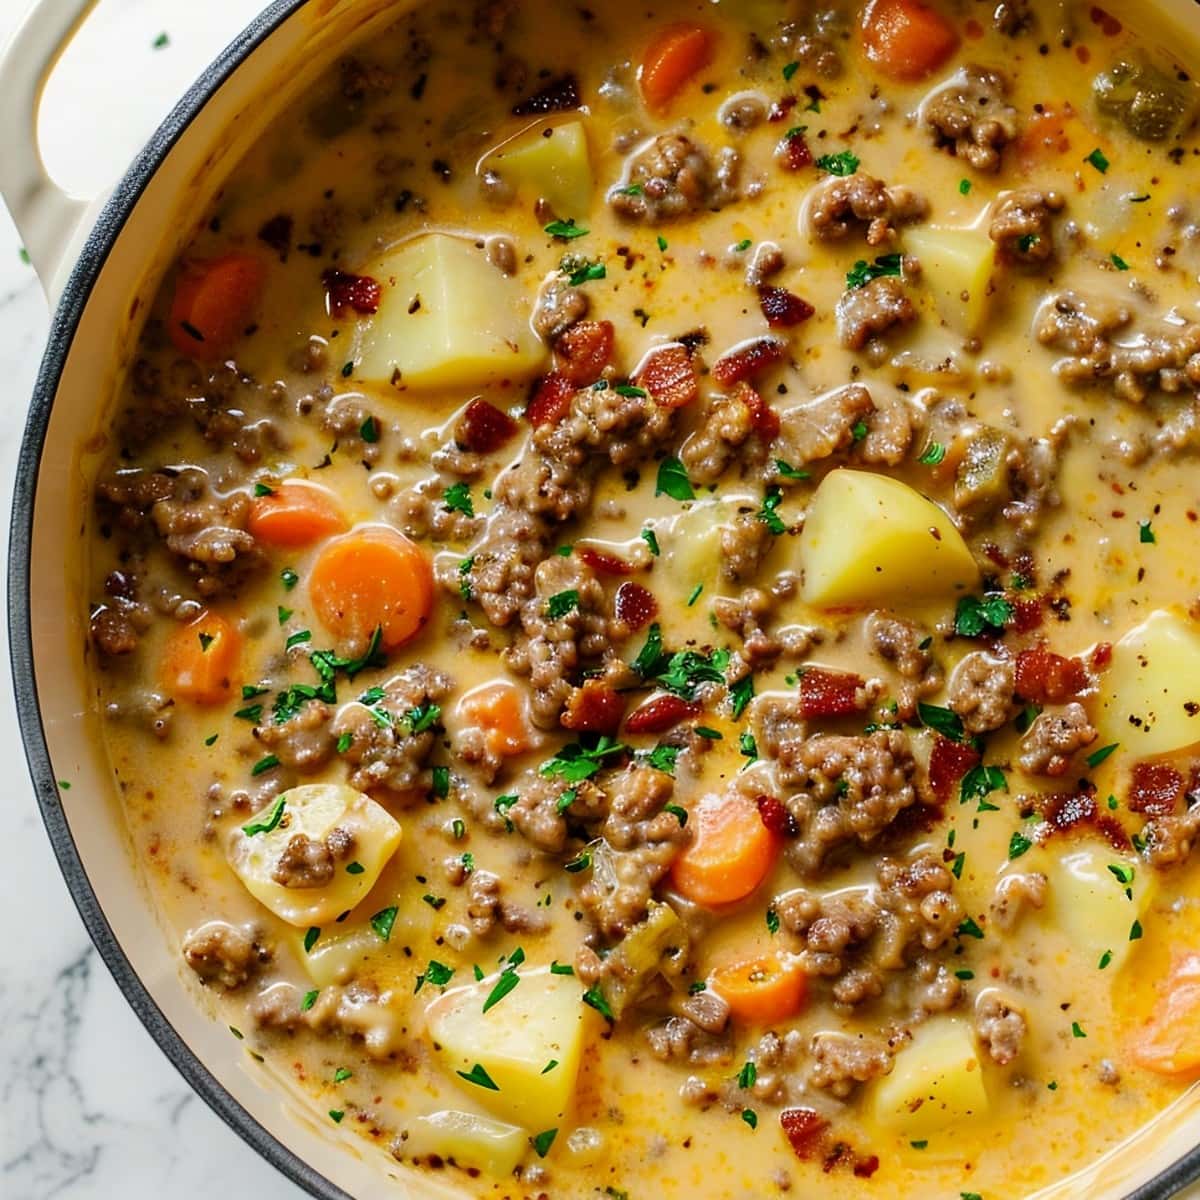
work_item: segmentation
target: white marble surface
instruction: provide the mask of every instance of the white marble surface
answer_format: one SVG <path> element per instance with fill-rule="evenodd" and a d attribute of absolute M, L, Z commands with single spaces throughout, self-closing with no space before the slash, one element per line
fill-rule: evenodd
<path fill-rule="evenodd" d="M 0 688 L 0 761 L 9 765 L 5 796 L 4 869 L 0 874 L 0 912 L 5 913 L 0 988 L 0 1193 L 3 1200 L 104 1200 L 117 1195 L 133 1200 L 169 1195 L 184 1200 L 214 1195 L 261 1200 L 299 1200 L 303 1193 L 262 1161 L 192 1094 L 128 1009 L 82 926 L 51 854 L 25 773 L 10 689 Z M 212 56 L 259 8 L 254 0 L 104 0 L 62 66 L 48 96 L 43 122 L 49 161 L 76 186 L 89 190 L 116 175 L 169 106 Z M 0 206 L 0 379 L 6 381 L 0 411 L 0 519 L 6 539 L 13 473 L 26 409 L 47 334 L 47 305 L 7 213 Z M 0 0 L 0 43 L 4 43 L 26 9 L 26 0 Z M 124 78 L 136 77 L 137 87 L 113 89 L 111 63 L 122 62 Z M 7 640 L 0 629 L 0 650 L 7 675 Z M 165 31 L 170 42 L 157 50 L 152 43 Z"/>

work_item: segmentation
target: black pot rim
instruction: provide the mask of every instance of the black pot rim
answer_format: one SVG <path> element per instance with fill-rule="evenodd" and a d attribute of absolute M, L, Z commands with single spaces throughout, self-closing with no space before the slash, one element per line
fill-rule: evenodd
<path fill-rule="evenodd" d="M 308 1 L 275 0 L 254 19 L 197 80 L 149 140 L 107 202 L 89 236 L 57 306 L 29 410 L 16 468 L 8 561 L 10 658 L 17 712 L 27 763 L 44 824 L 61 871 L 89 936 L 135 1014 L 174 1067 L 211 1109 L 260 1156 L 318 1200 L 354 1200 L 269 1133 L 209 1072 L 169 1022 L 130 963 L 105 916 L 80 857 L 62 807 L 46 741 L 34 671 L 30 589 L 31 547 L 38 475 L 52 406 L 71 345 L 97 280 L 125 224 L 154 174 L 207 102 L 263 41 Z M 1167 1200 L 1200 1178 L 1199 1144 L 1133 1192 L 1124 1200 Z"/>

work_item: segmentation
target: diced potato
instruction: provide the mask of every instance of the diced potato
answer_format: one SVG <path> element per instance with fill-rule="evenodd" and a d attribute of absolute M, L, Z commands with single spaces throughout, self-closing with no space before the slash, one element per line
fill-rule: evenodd
<path fill-rule="evenodd" d="M 721 525 L 730 520 L 737 506 L 726 500 L 700 500 L 688 510 L 674 517 L 666 533 L 660 528 L 658 536 L 662 547 L 663 564 L 675 587 L 686 596 L 698 583 L 703 583 L 707 592 L 711 591 L 719 576 Z"/>
<path fill-rule="evenodd" d="M 968 336 L 978 333 L 987 314 L 990 282 L 995 266 L 995 244 L 985 230 L 977 228 L 916 227 L 905 232 L 904 246 L 921 261 L 922 279 L 932 295 L 942 318 L 958 331 Z"/>
<path fill-rule="evenodd" d="M 989 1107 L 980 1059 L 967 1024 L 953 1018 L 937 1018 L 918 1028 L 911 1043 L 896 1056 L 891 1073 L 877 1085 L 873 1098 L 873 1109 L 876 1121 L 906 1138 L 923 1138 L 985 1115 Z"/>
<path fill-rule="evenodd" d="M 500 380 L 525 380 L 539 373 L 547 352 L 529 325 L 530 301 L 520 283 L 492 266 L 471 240 L 447 234 L 431 233 L 400 244 L 364 270 L 382 284 L 382 296 L 377 313 L 360 321 L 353 356 L 356 379 L 404 388 L 469 388 Z"/>
<path fill-rule="evenodd" d="M 580 989 L 573 977 L 554 975 L 547 971 L 520 972 L 520 984 L 485 1014 L 482 1007 L 498 981 L 496 976 L 471 986 L 451 990 L 430 1004 L 426 1011 L 429 1033 L 449 1070 L 469 1075 L 478 1064 L 487 1073 L 497 1090 L 474 1084 L 456 1075 L 462 1087 L 498 1116 L 536 1132 L 561 1126 L 571 1105 L 592 1010 L 582 1003 Z M 546 1071 L 552 1061 L 558 1064 Z"/>
<path fill-rule="evenodd" d="M 1101 707 L 1098 722 L 1102 743 L 1120 742 L 1123 753 L 1138 757 L 1161 755 L 1200 743 L 1200 627 L 1180 613 L 1160 609 L 1123 637 L 1114 647 L 1111 665 L 1102 678 Z"/>
<path fill-rule="evenodd" d="M 408 1136 L 403 1143 L 403 1154 L 415 1160 L 432 1154 L 468 1169 L 476 1169 L 493 1178 L 503 1178 L 511 1174 L 529 1147 L 528 1134 L 524 1129 L 483 1116 L 454 1110 L 445 1110 L 415 1118 L 407 1129 Z"/>
<path fill-rule="evenodd" d="M 401 827 L 385 809 L 361 792 L 341 784 L 314 784 L 297 787 L 284 793 L 235 831 L 228 847 L 229 862 L 249 893 L 281 919 L 298 927 L 321 925 L 354 908 L 369 892 L 401 842 Z M 332 881 L 320 887 L 290 888 L 275 881 L 273 874 L 291 838 L 303 834 L 316 843 L 323 841 L 337 828 L 353 837 L 352 858 L 336 862 Z M 246 829 L 274 824 L 272 829 L 247 834 Z M 363 869 L 353 874 L 346 869 L 354 861 Z M 280 801 L 283 809 L 274 823 Z"/>
<path fill-rule="evenodd" d="M 852 607 L 886 604 L 894 608 L 955 596 L 971 589 L 979 580 L 979 571 L 966 544 L 945 511 L 906 485 L 887 476 L 839 468 L 827 475 L 815 492 L 798 545 L 803 574 L 803 598 L 817 607 Z"/>
<path fill-rule="evenodd" d="M 308 952 L 304 949 L 305 932 L 296 930 L 291 937 L 295 952 L 314 984 L 321 988 L 348 982 L 361 967 L 368 955 L 380 949 L 381 941 L 371 928 L 361 926 L 348 928 L 336 925 L 322 930 L 318 940 Z"/>
<path fill-rule="evenodd" d="M 1143 916 L 1157 888 L 1155 874 L 1134 856 L 1122 854 L 1100 846 L 1084 846 L 1055 858 L 1049 868 L 1050 921 L 1065 934 L 1070 945 L 1093 967 L 1105 953 L 1112 955 L 1106 970 L 1111 974 L 1124 963 L 1134 943 L 1129 939 L 1134 923 Z M 1110 870 L 1111 865 L 1133 876 L 1127 885 Z"/>
<path fill-rule="evenodd" d="M 575 120 L 552 126 L 541 122 L 503 145 L 483 160 L 481 169 L 495 171 L 509 184 L 528 193 L 533 200 L 541 198 L 548 202 L 558 218 L 582 220 L 590 210 L 594 182 L 589 155 L 587 136 L 582 121 Z"/>
<path fill-rule="evenodd" d="M 686 930 L 673 909 L 667 904 L 651 901 L 646 919 L 634 926 L 607 958 L 611 975 L 605 986 L 605 995 L 617 1020 L 639 998 L 651 981 L 661 975 L 677 975 L 687 963 L 689 940 Z"/>

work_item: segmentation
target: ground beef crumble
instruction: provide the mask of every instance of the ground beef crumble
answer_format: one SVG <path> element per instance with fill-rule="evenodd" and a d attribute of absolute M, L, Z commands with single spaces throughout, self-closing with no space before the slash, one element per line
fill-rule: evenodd
<path fill-rule="evenodd" d="M 936 145 L 965 160 L 980 172 L 993 172 L 999 169 L 1002 151 L 1017 135 L 1019 127 L 1016 110 L 1007 102 L 1008 80 L 1001 72 L 971 64 L 965 67 L 950 81 L 936 89 L 922 104 L 922 121 L 932 134 Z"/>

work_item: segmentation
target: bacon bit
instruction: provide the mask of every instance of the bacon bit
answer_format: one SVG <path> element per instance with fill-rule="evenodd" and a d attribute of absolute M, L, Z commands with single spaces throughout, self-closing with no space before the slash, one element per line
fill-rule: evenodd
<path fill-rule="evenodd" d="M 1119 822 L 1109 814 L 1100 812 L 1093 788 L 1071 793 L 1059 793 L 1037 797 L 1037 803 L 1044 825 L 1039 831 L 1039 841 L 1054 834 L 1066 834 L 1088 825 L 1092 826 L 1116 849 L 1127 849 L 1130 844 L 1129 837 Z"/>
<path fill-rule="evenodd" d="M 635 631 L 644 628 L 658 612 L 658 603 L 653 594 L 638 583 L 626 581 L 618 588 L 615 599 L 615 618 Z"/>
<path fill-rule="evenodd" d="M 1008 556 L 1002 548 L 991 542 L 983 543 L 982 550 L 985 556 L 998 567 L 1003 568 L 1007 568 L 1011 562 Z"/>
<path fill-rule="evenodd" d="M 580 321 L 568 329 L 557 339 L 554 349 L 555 361 L 558 371 L 576 385 L 586 385 L 595 382 L 611 361 L 614 345 L 614 327 L 610 321 Z"/>
<path fill-rule="evenodd" d="M 1116 18 L 1097 6 L 1093 6 L 1090 11 L 1090 18 L 1093 24 L 1098 25 L 1105 36 L 1114 37 L 1120 34 L 1123 29 L 1122 23 Z"/>
<path fill-rule="evenodd" d="M 776 158 L 782 168 L 793 172 L 802 170 L 812 165 L 815 160 L 803 132 L 799 130 L 794 130 L 781 139 L 776 148 Z"/>
<path fill-rule="evenodd" d="M 770 832 L 782 837 L 796 837 L 800 832 L 798 823 L 781 801 L 774 797 L 764 794 L 756 797 L 756 803 L 762 824 Z"/>
<path fill-rule="evenodd" d="M 1131 811 L 1157 817 L 1169 816 L 1175 812 L 1183 794 L 1184 781 L 1180 773 L 1167 764 L 1138 762 L 1133 768 L 1128 800 Z"/>
<path fill-rule="evenodd" d="M 730 387 L 786 359 L 786 344 L 777 338 L 764 337 L 750 341 L 728 352 L 716 361 L 712 369 L 713 378 L 722 386 Z"/>
<path fill-rule="evenodd" d="M 1097 644 L 1091 655 L 1091 664 L 1094 671 L 1102 671 L 1110 665 L 1113 653 L 1113 643 L 1103 642 Z"/>
<path fill-rule="evenodd" d="M 976 40 L 982 37 L 984 32 L 982 25 L 974 18 L 970 18 L 966 23 L 964 29 L 965 34 L 969 39 Z"/>
<path fill-rule="evenodd" d="M 513 107 L 512 112 L 515 116 L 538 115 L 575 109 L 582 105 L 578 81 L 574 74 L 568 73 L 552 81 L 532 96 L 520 102 Z"/>
<path fill-rule="evenodd" d="M 928 771 L 931 788 L 938 799 L 944 803 L 949 799 L 958 783 L 968 771 L 979 764 L 981 756 L 972 746 L 954 742 L 938 734 L 931 753 Z"/>
<path fill-rule="evenodd" d="M 930 833 L 944 818 L 944 810 L 940 805 L 917 802 L 901 810 L 882 836 L 882 843 L 904 848 L 916 835 Z"/>
<path fill-rule="evenodd" d="M 1041 599 L 1032 597 L 1020 597 L 1011 600 L 1012 616 L 1008 624 L 1008 628 L 1021 633 L 1031 632 L 1043 625 L 1044 613 Z"/>
<path fill-rule="evenodd" d="M 615 735 L 621 723 L 626 703 L 624 697 L 607 684 L 597 679 L 591 679 L 572 691 L 560 720 L 562 727 L 573 731 L 602 733 Z"/>
<path fill-rule="evenodd" d="M 349 274 L 336 269 L 328 269 L 322 273 L 322 282 L 326 292 L 328 311 L 333 317 L 342 317 L 348 307 L 362 315 L 374 314 L 378 309 L 382 295 L 380 284 L 371 277 Z"/>
<path fill-rule="evenodd" d="M 880 1158 L 876 1155 L 869 1155 L 869 1156 L 857 1158 L 853 1168 L 853 1172 L 856 1177 L 863 1178 L 870 1178 L 878 1169 L 880 1165 Z"/>
<path fill-rule="evenodd" d="M 780 418 L 776 412 L 754 388 L 743 382 L 738 384 L 732 394 L 734 398 L 742 402 L 748 411 L 751 424 L 755 432 L 765 444 L 770 444 L 780 433 Z"/>
<path fill-rule="evenodd" d="M 651 733 L 660 733 L 670 729 L 684 720 L 697 716 L 701 710 L 698 705 L 686 702 L 681 698 L 671 694 L 661 693 L 651 697 L 630 714 L 625 723 L 626 734 Z"/>
<path fill-rule="evenodd" d="M 1033 648 L 1022 651 L 1018 654 L 1015 666 L 1015 691 L 1024 699 L 1037 703 L 1061 703 L 1077 695 L 1089 686 L 1090 680 L 1084 663 L 1076 658 L 1066 658 L 1048 650 L 1043 642 Z"/>
<path fill-rule="evenodd" d="M 624 559 L 590 547 L 577 547 L 575 552 L 582 562 L 594 570 L 603 574 L 619 576 L 626 576 L 632 574 L 638 569 L 635 564 L 631 563 Z"/>
<path fill-rule="evenodd" d="M 800 678 L 800 704 L 802 716 L 808 718 L 842 716 L 851 715 L 862 710 L 863 706 L 858 694 L 864 685 L 862 678 L 855 674 L 830 671 L 819 668 L 808 668 Z"/>
<path fill-rule="evenodd" d="M 787 95 L 772 104 L 767 119 L 769 123 L 778 123 L 785 120 L 798 103 L 798 97 L 794 95 Z"/>
<path fill-rule="evenodd" d="M 488 454 L 497 450 L 516 434 L 518 426 L 507 414 L 481 398 L 476 397 L 468 404 L 456 426 L 455 439 L 464 448 L 480 454 Z"/>
<path fill-rule="evenodd" d="M 784 1109 L 780 1114 L 780 1123 L 784 1133 L 797 1157 L 803 1160 L 810 1159 L 818 1149 L 818 1145 L 831 1123 L 812 1108 Z"/>
<path fill-rule="evenodd" d="M 813 316 L 816 310 L 810 303 L 783 288 L 762 284 L 758 289 L 760 308 L 770 328 L 789 328 L 800 324 Z"/>
<path fill-rule="evenodd" d="M 696 372 L 690 354 L 684 345 L 676 343 L 664 346 L 652 352 L 645 361 L 634 382 L 646 390 L 660 406 L 671 409 L 681 408 L 695 401 L 699 394 Z"/>
<path fill-rule="evenodd" d="M 552 372 L 540 380 L 525 410 L 525 417 L 533 427 L 556 425 L 562 421 L 570 410 L 576 387 L 565 375 L 556 372 Z"/>

